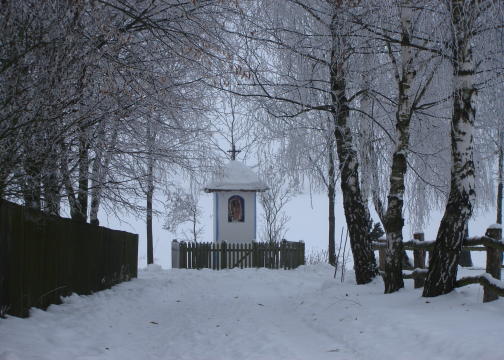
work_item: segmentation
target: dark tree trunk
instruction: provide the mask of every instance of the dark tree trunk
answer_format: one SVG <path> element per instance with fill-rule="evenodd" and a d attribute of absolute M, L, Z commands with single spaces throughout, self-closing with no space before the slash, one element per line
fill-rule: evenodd
<path fill-rule="evenodd" d="M 76 207 L 72 215 L 72 219 L 82 222 L 87 222 L 88 199 L 89 185 L 89 160 L 88 139 L 88 135 L 85 126 L 81 125 L 79 132 L 79 142 L 78 165 L 78 187 L 76 203 Z"/>
<path fill-rule="evenodd" d="M 61 141 L 59 145 L 60 145 L 61 162 L 61 174 L 64 186 L 69 204 L 71 217 L 73 220 L 78 212 L 77 207 L 78 209 L 77 201 L 70 177 L 69 162 L 68 160 L 67 147 L 64 141 Z"/>
<path fill-rule="evenodd" d="M 41 175 L 43 164 L 42 156 L 44 156 L 40 150 L 40 145 L 37 143 L 42 142 L 35 135 L 30 132 L 35 131 L 36 133 L 38 129 L 28 129 L 29 134 L 25 138 L 24 155 L 25 159 L 23 164 L 24 170 L 23 195 L 25 206 L 30 207 L 37 210 L 41 210 L 41 198 L 42 192 L 41 185 Z"/>
<path fill-rule="evenodd" d="M 335 238 L 335 193 L 336 181 L 335 176 L 334 153 L 333 143 L 331 140 L 330 144 L 329 153 L 328 184 L 328 188 L 329 220 L 328 254 L 328 258 L 329 264 L 334 266 L 336 263 Z"/>
<path fill-rule="evenodd" d="M 153 194 L 154 190 L 152 185 L 148 184 L 148 188 L 146 196 L 147 198 L 146 220 L 147 232 L 147 264 L 154 264 L 153 249 L 153 231 L 152 224 L 153 210 L 152 206 Z"/>
<path fill-rule="evenodd" d="M 52 148 L 47 159 L 47 164 L 45 173 L 43 179 L 45 204 L 44 209 L 48 214 L 52 215 L 59 216 L 60 208 L 60 188 L 58 176 L 58 159 L 56 151 Z"/>
<path fill-rule="evenodd" d="M 473 2 L 469 2 L 462 0 L 452 0 L 451 10 L 454 35 L 454 76 L 453 111 L 451 123 L 451 143 L 452 163 L 450 192 L 444 215 L 439 228 L 434 249 L 431 253 L 429 268 L 422 296 L 430 297 L 449 293 L 454 289 L 455 285 L 459 260 L 468 220 L 472 213 L 472 205 L 475 195 L 474 187 L 473 132 L 475 113 L 472 102 L 475 89 L 473 84 L 475 72 L 475 66 L 473 61 L 471 44 L 472 40 L 473 26 L 477 16 L 477 5 Z"/>
<path fill-rule="evenodd" d="M 91 188 L 90 195 L 91 199 L 90 210 L 90 224 L 98 226 L 99 224 L 98 213 L 100 205 L 102 186 L 102 175 L 104 166 L 103 163 L 103 154 L 105 150 L 105 138 L 106 124 L 103 119 L 99 122 L 95 145 L 95 156 L 93 160 L 91 174 Z"/>
<path fill-rule="evenodd" d="M 346 83 L 344 71 L 344 58 L 348 55 L 344 38 L 340 36 L 337 26 L 338 19 L 334 15 L 331 27 L 333 45 L 331 52 L 330 82 L 331 86 L 331 95 L 333 107 L 332 111 L 335 124 L 335 135 L 339 164 L 344 211 L 350 239 L 350 243 L 354 260 L 354 268 L 357 284 L 367 284 L 378 274 L 375 257 L 369 238 L 369 215 L 361 195 L 359 176 L 359 166 L 358 157 L 353 145 L 351 130 L 347 123 L 349 113 L 348 102 L 346 95 Z"/>
<path fill-rule="evenodd" d="M 460 213 L 466 213 L 468 198 L 460 198 L 460 194 L 452 193 L 439 228 L 434 249 L 430 252 L 429 268 L 423 293 L 424 297 L 431 297 L 446 294 L 450 292 L 454 289 L 457 275 L 457 269 L 460 255 L 465 234 L 464 230 L 465 226 L 465 222 L 470 218 L 467 215 L 461 216 Z"/>
<path fill-rule="evenodd" d="M 350 130 L 347 128 L 346 136 L 338 130 L 338 152 L 340 160 L 341 182 L 341 186 L 343 197 L 343 203 L 354 261 L 354 267 L 357 284 L 365 284 L 371 281 L 377 274 L 376 260 L 368 236 L 368 226 L 369 222 L 368 215 L 361 197 L 358 185 L 358 169 L 356 161 L 356 152 L 348 147 L 348 137 Z"/>
<path fill-rule="evenodd" d="M 147 178 L 146 201 L 146 209 L 147 243 L 147 264 L 154 264 L 153 245 L 153 230 L 152 226 L 153 210 L 152 204 L 154 191 L 154 173 L 153 175 L 154 167 L 153 151 L 154 141 L 154 136 L 153 132 L 151 119 L 149 119 L 147 127 L 147 151 L 148 155 L 147 164 Z"/>
<path fill-rule="evenodd" d="M 502 224 L 502 213 L 503 197 L 504 175 L 504 130 L 499 130 L 499 135 L 498 133 L 499 138 L 498 161 L 498 174 L 497 209 L 497 217 L 496 221 L 498 224 Z"/>
<path fill-rule="evenodd" d="M 402 243 L 402 231 L 404 224 L 404 220 L 402 216 L 404 185 L 404 176 L 406 172 L 406 158 L 404 154 L 397 151 L 393 155 L 392 170 L 390 178 L 390 190 L 388 198 L 388 205 L 383 224 L 387 240 L 385 267 L 384 275 L 385 293 L 392 293 L 404 287 L 402 275 L 403 248 Z"/>
<path fill-rule="evenodd" d="M 37 160 L 28 158 L 25 162 L 25 172 L 23 188 L 23 194 L 25 206 L 30 207 L 37 210 L 41 210 L 41 189 L 40 170 L 38 165 L 36 164 Z"/>
<path fill-rule="evenodd" d="M 88 124 L 83 121 L 79 125 L 78 132 L 79 136 L 78 141 L 79 141 L 78 158 L 78 184 L 77 197 L 75 203 L 75 207 L 71 213 L 72 219 L 82 222 L 87 222 L 89 187 L 89 139 Z M 79 97 L 82 97 L 83 92 L 86 85 L 86 78 L 87 68 L 84 67 L 81 74 L 78 85 Z"/>
<path fill-rule="evenodd" d="M 112 137 L 106 141 L 105 130 L 105 124 L 101 124 L 102 128 L 98 136 L 98 149 L 96 152 L 95 158 L 93 162 L 92 175 L 90 218 L 90 223 L 94 225 L 99 225 L 98 213 L 101 204 L 102 196 L 105 187 L 105 183 L 108 175 L 109 166 L 113 156 L 118 136 L 118 128 L 120 123 L 117 119 L 112 130 Z"/>
<path fill-rule="evenodd" d="M 504 130 L 499 129 L 499 146 L 498 153 L 499 151 L 498 162 L 499 160 L 498 167 L 498 182 L 497 203 L 497 217 L 496 221 L 498 224 L 502 224 L 502 214 L 503 196 L 504 174 Z"/>

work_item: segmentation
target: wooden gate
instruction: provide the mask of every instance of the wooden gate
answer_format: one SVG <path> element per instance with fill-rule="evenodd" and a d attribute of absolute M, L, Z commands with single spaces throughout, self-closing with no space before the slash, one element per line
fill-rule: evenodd
<path fill-rule="evenodd" d="M 211 243 L 179 242 L 175 240 L 172 243 L 172 268 L 197 269 L 207 268 L 217 270 L 224 269 L 261 267 L 275 269 L 293 269 L 305 263 L 304 257 L 305 247 L 304 242 L 291 242 L 284 240 L 279 243 L 259 243 L 255 242 L 242 244 L 221 242 L 222 243 Z"/>

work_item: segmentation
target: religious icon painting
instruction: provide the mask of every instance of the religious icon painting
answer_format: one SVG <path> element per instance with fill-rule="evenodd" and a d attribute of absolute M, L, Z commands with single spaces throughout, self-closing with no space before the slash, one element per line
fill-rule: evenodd
<path fill-rule="evenodd" d="M 244 199 L 240 196 L 236 195 L 229 197 L 228 204 L 228 222 L 244 222 Z"/>

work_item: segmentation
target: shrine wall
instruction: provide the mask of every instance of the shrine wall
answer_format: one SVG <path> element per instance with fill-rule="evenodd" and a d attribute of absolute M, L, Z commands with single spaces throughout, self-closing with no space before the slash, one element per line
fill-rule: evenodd
<path fill-rule="evenodd" d="M 249 243 L 256 240 L 256 192 L 250 191 L 220 191 L 214 193 L 214 241 L 217 242 L 225 241 L 229 243 Z M 239 201 L 238 195 L 244 201 Z"/>

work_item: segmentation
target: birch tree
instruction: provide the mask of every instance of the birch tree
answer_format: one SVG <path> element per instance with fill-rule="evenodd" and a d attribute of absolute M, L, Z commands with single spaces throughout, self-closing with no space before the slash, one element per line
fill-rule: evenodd
<path fill-rule="evenodd" d="M 424 287 L 423 296 L 435 296 L 447 293 L 454 289 L 456 280 L 458 260 L 461 251 L 467 223 L 472 213 L 475 196 L 474 184 L 475 180 L 475 169 L 473 159 L 473 131 L 475 116 L 474 100 L 475 92 L 474 80 L 476 69 L 473 51 L 473 38 L 481 8 L 478 2 L 471 0 L 452 0 L 447 3 L 450 14 L 452 27 L 453 75 L 453 106 L 451 122 L 451 149 L 452 159 L 450 193 L 444 214 L 437 234 L 435 246 L 429 261 L 429 269 Z"/>
<path fill-rule="evenodd" d="M 421 51 L 432 45 L 435 40 L 427 29 L 417 29 L 432 23 L 425 18 L 431 16 L 421 7 L 414 7 L 410 1 L 404 0 L 396 4 L 397 8 L 391 6 L 393 19 L 398 23 L 398 37 L 394 36 L 392 31 L 372 23 L 363 25 L 374 35 L 379 34 L 384 38 L 391 69 L 397 88 L 397 98 L 394 105 L 395 111 L 394 127 L 390 134 L 386 133 L 390 137 L 394 148 L 391 155 L 387 200 L 386 207 L 378 195 L 377 180 L 374 180 L 373 197 L 375 208 L 384 226 L 387 242 L 384 277 L 385 293 L 395 292 L 404 286 L 402 276 L 403 250 L 402 245 L 404 221 L 403 216 L 408 164 L 408 155 L 410 151 L 410 141 L 411 123 L 417 109 L 423 107 L 421 101 L 431 85 L 432 78 L 438 74 L 437 67 L 432 65 L 432 53 L 435 49 Z M 374 172 L 378 171 L 376 163 L 376 155 L 371 155 L 373 164 Z M 416 80 L 420 76 L 424 77 L 420 81 Z M 369 151 L 373 152 L 372 147 Z"/>

